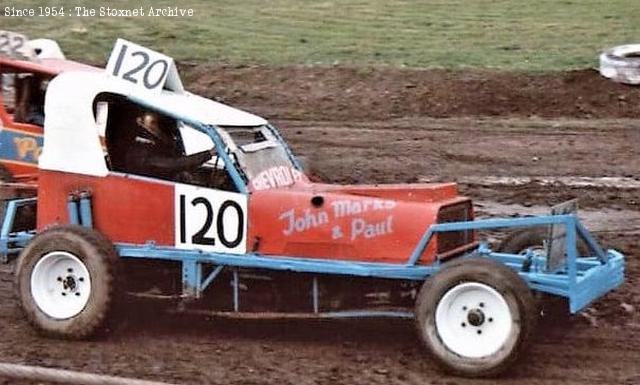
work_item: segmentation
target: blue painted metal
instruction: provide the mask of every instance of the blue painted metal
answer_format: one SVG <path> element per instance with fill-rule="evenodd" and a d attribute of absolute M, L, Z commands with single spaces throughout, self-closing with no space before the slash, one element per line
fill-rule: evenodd
<path fill-rule="evenodd" d="M 35 231 L 30 231 L 28 232 L 22 232 L 10 233 L 6 238 L 2 237 L 0 240 L 0 263 L 6 263 L 10 261 L 9 256 L 21 252 L 28 243 L 33 237 L 35 235 Z"/>
<path fill-rule="evenodd" d="M 8 201 L 6 204 L 5 214 L 0 232 L 0 236 L 3 240 L 8 238 L 10 232 L 13 227 L 15 216 L 17 211 L 17 207 L 15 201 Z"/>
<path fill-rule="evenodd" d="M 566 220 L 565 230 L 566 232 L 566 241 L 565 243 L 567 259 L 565 265 L 568 269 L 569 285 L 570 287 L 575 286 L 577 275 L 576 260 L 577 262 L 577 246 L 576 223 L 577 221 L 575 215 L 570 215 Z"/>
<path fill-rule="evenodd" d="M 9 262 L 9 255 L 20 252 L 26 245 L 33 236 L 33 232 L 12 232 L 16 216 L 19 208 L 25 206 L 36 204 L 37 198 L 22 198 L 9 200 L 5 202 L 6 208 L 4 213 L 2 225 L 0 228 L 0 262 L 5 263 Z"/>
<path fill-rule="evenodd" d="M 208 252 L 197 250 L 185 250 L 168 247 L 157 247 L 150 245 L 135 245 L 119 243 L 115 246 L 122 257 L 147 258 L 151 257 L 158 259 L 181 261 L 190 260 L 219 265 L 248 268 L 262 268 L 266 269 L 307 273 L 339 274 L 368 277 L 415 280 L 422 280 L 437 271 L 437 267 L 420 265 L 409 267 L 398 264 L 357 262 L 334 260 L 326 260 L 297 257 L 277 256 L 265 256 L 258 254 L 235 254 Z"/>
<path fill-rule="evenodd" d="M 602 263 L 606 263 L 608 256 L 607 254 L 598 243 L 585 227 L 578 221 L 576 221 L 577 230 L 579 235 L 587 244 L 591 250 L 592 250 Z"/>
<path fill-rule="evenodd" d="M 237 312 L 239 311 L 239 280 L 238 273 L 237 269 L 233 269 L 233 301 L 234 311 Z"/>
<path fill-rule="evenodd" d="M 199 298 L 201 293 L 199 289 L 202 279 L 202 267 L 201 263 L 195 260 L 191 259 L 182 260 L 182 272 L 183 290 L 183 294 L 188 297 Z"/>
<path fill-rule="evenodd" d="M 35 135 L 23 131 L 7 129 L 0 129 L 0 143 L 2 143 L 2 159 L 27 163 L 37 166 L 37 159 L 44 142 L 42 135 Z M 20 150 L 22 143 L 28 144 L 29 151 Z"/>
<path fill-rule="evenodd" d="M 601 264 L 586 271 L 584 276 L 578 279 L 576 285 L 570 289 L 569 294 L 570 313 L 576 313 L 601 296 L 622 284 L 624 277 L 624 256 L 620 253 L 614 250 L 607 250 L 609 258 L 606 264 Z"/>
<path fill-rule="evenodd" d="M 88 192 L 81 192 L 79 195 L 80 217 L 80 222 L 83 227 L 93 228 L 92 206 L 91 201 L 91 194 Z"/>
<path fill-rule="evenodd" d="M 25 198 L 8 200 L 6 203 L 6 209 L 4 215 L 2 226 L 0 232 L 0 236 L 3 238 L 9 235 L 13 226 L 17 212 L 17 210 L 21 207 L 37 203 L 37 198 Z"/>
<path fill-rule="evenodd" d="M 520 218 L 504 219 L 495 219 L 479 220 L 463 222 L 454 222 L 435 224 L 429 227 L 425 232 L 412 254 L 407 265 L 412 266 L 418 262 L 435 233 L 443 232 L 469 230 L 482 230 L 499 228 L 530 227 L 554 224 L 564 224 L 570 226 L 573 224 L 572 219 L 575 215 L 550 215 L 548 216 L 540 216 Z"/>
<path fill-rule="evenodd" d="M 68 198 L 67 204 L 67 208 L 69 220 L 69 224 L 74 225 L 78 225 L 80 222 L 79 208 L 78 207 L 77 197 L 73 195 L 69 195 Z"/>
<path fill-rule="evenodd" d="M 579 229 L 577 217 L 573 215 L 554 215 L 548 216 L 508 219 L 495 219 L 466 222 L 455 222 L 432 225 L 427 231 L 407 264 L 396 264 L 317 259 L 285 256 L 266 256 L 255 253 L 242 255 L 206 252 L 198 250 L 180 250 L 169 247 L 158 247 L 149 244 L 142 246 L 126 244 L 115 245 L 120 255 L 124 257 L 165 259 L 182 261 L 183 265 L 196 266 L 206 263 L 237 268 L 252 268 L 320 274 L 330 274 L 421 281 L 439 271 L 441 264 L 437 262 L 430 265 L 417 264 L 421 249 L 425 248 L 433 235 L 439 232 L 514 227 L 521 227 L 557 224 L 564 224 L 567 228 L 567 256 L 564 269 L 560 271 L 549 272 L 544 270 L 545 257 L 521 255 L 494 252 L 484 243 L 477 250 L 468 255 L 478 255 L 498 261 L 513 269 L 535 290 L 569 298 L 571 312 L 576 312 L 601 295 L 621 284 L 623 279 L 624 259 L 622 255 L 612 250 L 607 251 L 609 256 L 606 264 L 601 263 L 598 258 L 582 258 L 578 260 L 576 243 Z M 198 296 L 202 287 L 200 275 L 195 279 L 185 280 L 185 287 L 189 288 L 188 293 L 195 292 Z M 317 282 L 313 282 L 312 295 L 314 312 L 319 314 Z M 237 273 L 234 269 L 234 310 L 239 308 Z M 530 271 L 523 271 L 523 266 L 528 259 L 532 261 Z"/>
<path fill-rule="evenodd" d="M 397 318 L 410 319 L 414 318 L 414 313 L 410 312 L 396 311 L 385 311 L 365 310 L 357 311 L 346 311 L 332 312 L 318 313 L 318 316 L 322 318 L 377 318 L 384 317 Z"/>
<path fill-rule="evenodd" d="M 227 147 L 217 131 L 219 129 L 215 126 L 210 126 L 200 125 L 201 129 L 211 137 L 214 142 L 219 157 L 223 159 L 225 167 L 236 187 L 237 191 L 244 194 L 248 193 L 246 185 L 246 179 L 242 176 L 244 173 L 236 167 L 236 163 L 232 160 L 227 151 Z"/>
<path fill-rule="evenodd" d="M 217 266 L 207 277 L 202 283 L 198 289 L 200 292 L 205 290 L 215 279 L 222 271 L 223 270 L 225 266 L 220 265 L 222 266 Z"/>
<path fill-rule="evenodd" d="M 317 314 L 319 311 L 319 295 L 318 284 L 318 280 L 317 276 L 314 276 L 312 280 L 312 294 L 313 312 Z"/>

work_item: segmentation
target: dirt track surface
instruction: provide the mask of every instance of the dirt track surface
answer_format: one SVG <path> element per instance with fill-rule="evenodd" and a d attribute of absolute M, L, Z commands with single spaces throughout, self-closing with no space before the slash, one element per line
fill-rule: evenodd
<path fill-rule="evenodd" d="M 241 104 L 268 118 L 284 117 L 305 120 L 311 119 L 341 121 L 400 118 L 410 116 L 451 117 L 485 116 L 498 117 L 573 117 L 582 119 L 601 118 L 635 118 L 639 116 L 640 89 L 614 83 L 600 76 L 597 71 L 589 69 L 558 73 L 529 73 L 485 71 L 464 71 L 346 67 L 318 67 L 210 66 L 202 65 L 196 67 L 184 66 L 181 70 L 196 93 L 235 105 Z"/>
<path fill-rule="evenodd" d="M 478 211 L 481 216 L 506 215 L 536 209 L 578 196 L 584 215 L 605 245 L 628 254 L 627 280 L 623 287 L 599 301 L 579 315 L 571 317 L 555 313 L 543 318 L 534 342 L 526 357 L 502 378 L 476 381 L 448 376 L 439 371 L 419 344 L 410 321 L 219 321 L 203 317 L 149 314 L 136 305 L 105 338 L 87 342 L 63 342 L 40 337 L 24 321 L 11 290 L 10 264 L 0 275 L 0 361 L 41 365 L 187 384 L 479 384 L 640 384 L 640 241 L 640 189 L 622 186 L 578 187 L 561 183 L 483 184 L 481 176 L 533 177 L 542 180 L 549 177 L 619 177 L 628 182 L 640 180 L 640 122 L 622 118 L 635 116 L 639 100 L 636 89 L 609 84 L 582 72 L 544 76 L 544 81 L 561 89 L 547 91 L 565 95 L 565 107 L 547 108 L 544 100 L 512 110 L 501 106 L 499 118 L 482 116 L 501 92 L 523 93 L 503 105 L 529 99 L 535 85 L 483 82 L 481 74 L 446 74 L 455 83 L 490 84 L 478 94 L 492 95 L 482 108 L 458 103 L 461 112 L 444 114 L 448 119 L 432 119 L 433 113 L 408 108 L 396 114 L 387 106 L 370 108 L 377 96 L 350 98 L 339 92 L 353 81 L 370 90 L 389 85 L 390 99 L 407 97 L 409 106 L 419 103 L 396 89 L 426 92 L 416 80 L 402 71 L 390 71 L 364 81 L 344 69 L 326 70 L 301 82 L 299 71 L 242 68 L 222 70 L 236 73 L 208 75 L 224 98 L 256 111 L 268 111 L 298 154 L 303 155 L 316 175 L 335 183 L 392 182 L 459 179 L 461 191 L 479 201 Z M 580 115 L 566 96 L 595 84 L 604 87 L 599 90 L 634 100 L 633 108 L 602 106 L 591 111 L 593 120 Z M 329 100 L 297 97 L 303 85 L 333 94 Z M 454 94 L 434 81 L 428 92 Z M 206 67 L 192 70 L 193 79 L 211 70 Z M 291 106 L 278 99 L 287 92 L 295 96 L 284 98 Z M 321 79 L 336 79 L 330 87 Z M 202 89 L 211 85 L 200 79 Z M 412 83 L 415 87 L 394 86 Z M 275 110 L 267 109 L 273 101 Z"/>

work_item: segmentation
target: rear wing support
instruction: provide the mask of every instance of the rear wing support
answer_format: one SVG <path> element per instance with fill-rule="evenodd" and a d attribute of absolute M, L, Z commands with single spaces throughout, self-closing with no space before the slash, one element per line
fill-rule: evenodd
<path fill-rule="evenodd" d="M 548 240 L 547 256 L 537 256 L 530 252 L 521 255 L 493 252 L 486 244 L 482 244 L 475 254 L 496 260 L 516 270 L 532 289 L 569 298 L 570 312 L 576 313 L 598 297 L 620 285 L 624 277 L 624 256 L 615 250 L 603 250 L 593 237 L 580 222 L 574 213 L 509 219 L 491 219 L 466 222 L 453 222 L 432 225 L 423 235 L 407 263 L 408 268 L 418 266 L 421 256 L 435 235 L 442 232 L 473 230 L 485 230 L 503 228 L 516 228 L 549 226 L 553 229 L 549 233 L 560 234 L 556 229 L 562 228 L 561 235 Z M 578 238 L 583 239 L 589 248 L 589 255 L 578 255 Z"/>

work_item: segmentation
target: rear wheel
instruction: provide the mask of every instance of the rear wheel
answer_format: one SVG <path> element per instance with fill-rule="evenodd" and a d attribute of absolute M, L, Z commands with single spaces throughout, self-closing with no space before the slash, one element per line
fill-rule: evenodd
<path fill-rule="evenodd" d="M 495 251 L 499 252 L 517 254 L 525 254 L 528 249 L 532 250 L 537 255 L 542 256 L 546 256 L 546 244 L 548 237 L 548 229 L 545 227 L 534 227 L 515 231 L 509 234 L 500 244 Z M 578 238 L 577 247 L 578 254 L 582 256 L 589 255 L 589 248 L 586 243 L 582 238 Z"/>
<path fill-rule="evenodd" d="M 511 233 L 501 242 L 496 251 L 498 252 L 524 255 L 530 249 L 536 256 L 546 257 L 547 251 L 548 227 L 535 227 L 518 230 Z M 566 317 L 569 313 L 569 307 L 566 298 L 559 296 L 551 295 L 543 293 L 538 293 L 540 313 L 544 316 L 557 317 Z M 590 248 L 582 238 L 578 237 L 577 244 L 577 251 L 579 256 L 589 256 L 591 252 Z"/>
<path fill-rule="evenodd" d="M 28 320 L 41 331 L 49 335 L 64 338 L 77 339 L 89 337 L 101 328 L 110 310 L 115 291 L 114 278 L 118 257 L 111 243 L 99 233 L 94 230 L 76 226 L 62 226 L 49 229 L 36 236 L 21 253 L 16 270 L 17 292 Z"/>
<path fill-rule="evenodd" d="M 499 263 L 483 258 L 466 258 L 450 262 L 434 276 L 426 281 L 419 293 L 415 311 L 418 331 L 423 342 L 440 364 L 446 369 L 457 374 L 472 377 L 478 377 L 498 374 L 509 367 L 526 347 L 536 323 L 537 314 L 533 297 L 525 282 L 514 271 Z"/>

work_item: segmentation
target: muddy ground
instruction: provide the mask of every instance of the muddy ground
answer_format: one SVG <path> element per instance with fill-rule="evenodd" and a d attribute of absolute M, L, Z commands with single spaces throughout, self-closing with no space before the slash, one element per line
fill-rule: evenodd
<path fill-rule="evenodd" d="M 419 345 L 411 321 L 223 321 L 194 316 L 154 315 L 138 312 L 135 306 L 105 338 L 86 342 L 65 342 L 39 337 L 24 321 L 11 290 L 10 264 L 0 275 L 0 361 L 41 365 L 188 384 L 496 384 L 640 384 L 640 189 L 636 187 L 640 177 L 640 123 L 634 120 L 640 110 L 639 90 L 607 82 L 591 71 L 539 75 L 382 69 L 226 67 L 185 67 L 192 89 L 269 116 L 283 131 L 296 153 L 302 155 L 312 172 L 320 178 L 334 183 L 407 182 L 430 180 L 459 180 L 461 192 L 477 200 L 479 216 L 514 215 L 545 211 L 547 206 L 578 196 L 584 218 L 603 243 L 628 254 L 627 283 L 576 317 L 554 313 L 542 319 L 534 344 L 520 363 L 499 379 L 471 381 L 442 374 Z M 576 185 L 564 177 L 589 177 L 598 183 L 591 187 Z M 514 185 L 492 177 L 530 177 L 526 184 Z M 602 177 L 619 177 L 612 181 Z"/>

